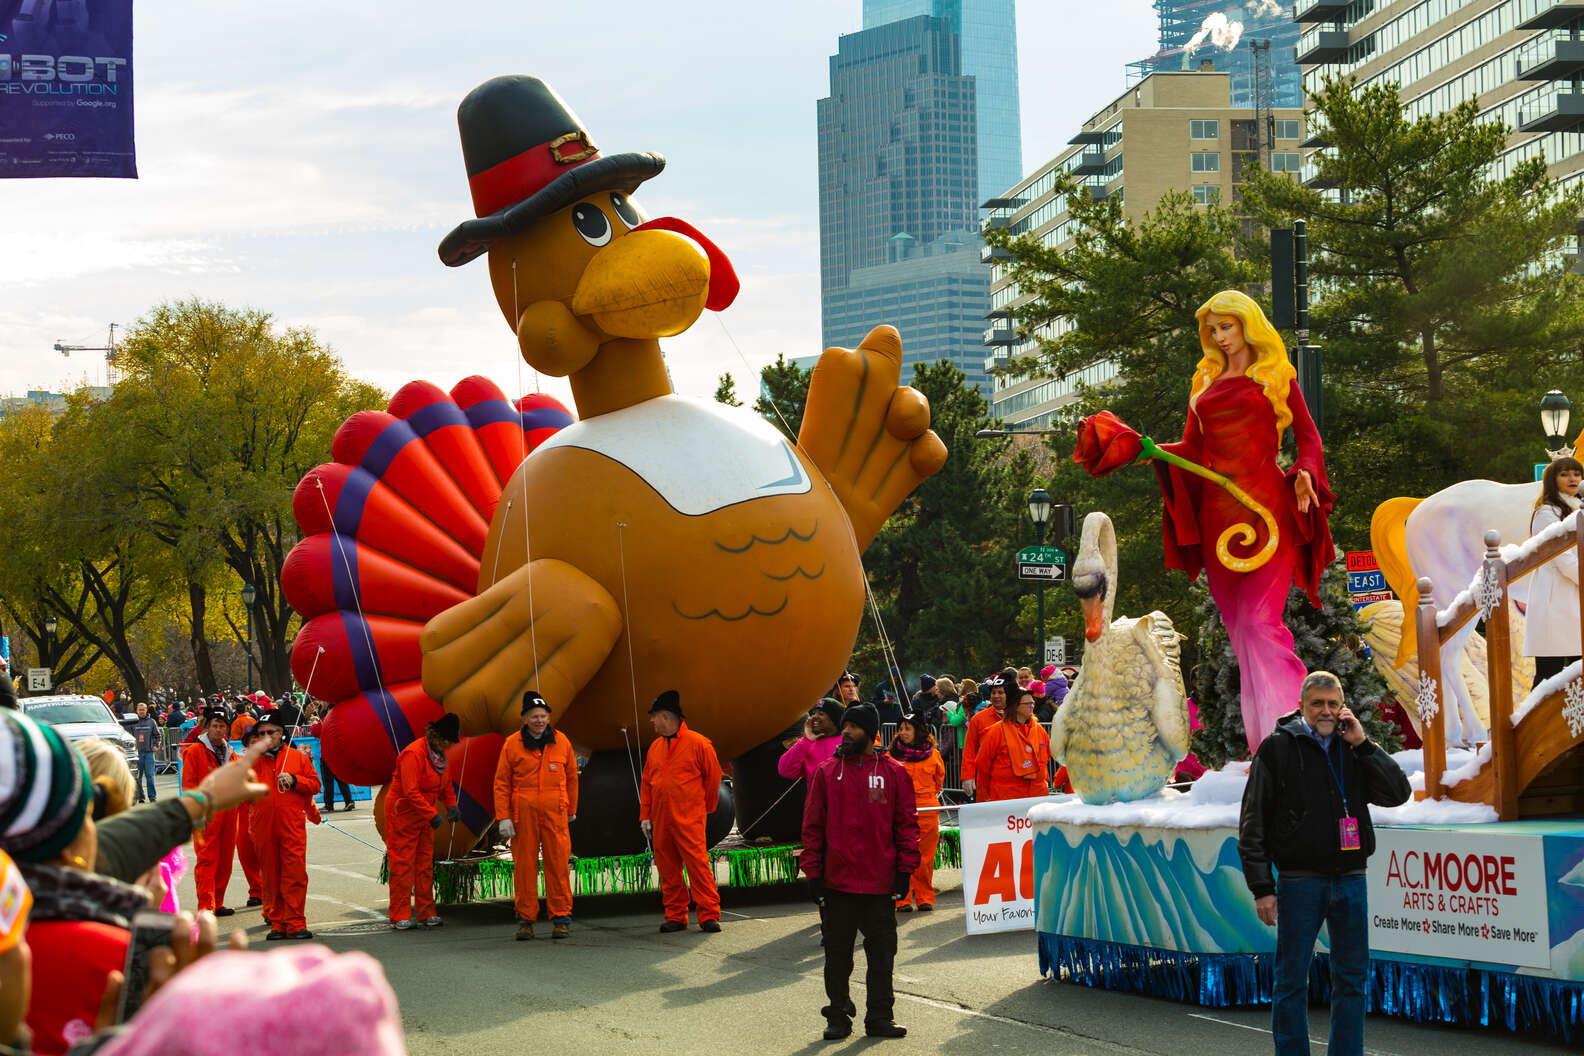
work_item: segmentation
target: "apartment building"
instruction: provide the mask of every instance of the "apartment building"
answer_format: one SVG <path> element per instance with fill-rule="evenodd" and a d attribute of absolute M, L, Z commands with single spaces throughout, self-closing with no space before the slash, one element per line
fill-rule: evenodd
<path fill-rule="evenodd" d="M 1232 105 L 1230 75 L 1224 72 L 1203 71 L 1151 73 L 1085 122 L 1063 151 L 1003 195 L 984 204 L 989 213 L 985 226 L 1032 234 L 1052 248 L 1067 248 L 1078 233 L 1065 199 L 1054 192 L 1058 173 L 1077 179 L 1082 193 L 1094 198 L 1121 198 L 1125 218 L 1133 222 L 1154 208 L 1169 190 L 1189 191 L 1199 203 L 1232 202 L 1237 188 L 1256 168 L 1297 173 L 1300 165 L 1299 143 L 1303 138 L 1303 112 L 1297 107 L 1274 108 L 1262 122 L 1253 110 Z M 1075 399 L 1079 386 L 1101 384 L 1115 376 L 1115 366 L 1097 349 L 1094 363 L 1066 377 L 995 375 L 991 383 L 993 414 L 1011 425 L 1032 428 L 1048 426 L 1056 412 Z M 987 374 L 999 370 L 1015 358 L 1034 352 L 1034 339 L 1020 340 L 1012 313 L 1027 297 L 1011 279 L 1005 251 L 987 247 L 982 254 L 991 267 L 991 310 L 984 333 Z M 1047 339 L 1059 336 L 1066 321 L 1059 321 L 1041 331 Z"/>

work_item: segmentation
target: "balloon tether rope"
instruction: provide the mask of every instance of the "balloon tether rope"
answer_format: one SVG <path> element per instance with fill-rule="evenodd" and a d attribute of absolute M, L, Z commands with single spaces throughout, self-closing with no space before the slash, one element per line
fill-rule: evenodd
<path fill-rule="evenodd" d="M 387 691 L 377 652 L 373 644 L 368 622 L 361 603 L 360 591 L 354 591 L 353 598 L 377 683 L 377 692 L 394 706 L 395 698 Z M 349 582 L 357 582 L 345 552 L 345 547 L 326 496 L 323 479 L 316 476 L 315 483 L 331 529 L 331 535 L 346 572 Z M 394 750 L 399 753 L 403 746 L 398 744 L 392 721 L 382 708 L 377 708 Z"/>

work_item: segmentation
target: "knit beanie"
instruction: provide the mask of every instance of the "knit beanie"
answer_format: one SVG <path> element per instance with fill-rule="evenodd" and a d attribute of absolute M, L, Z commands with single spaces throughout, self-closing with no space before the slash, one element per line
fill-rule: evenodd
<path fill-rule="evenodd" d="M 19 712 L 0 710 L 0 847 L 19 862 L 42 863 L 52 860 L 74 840 L 82 828 L 93 793 L 86 761 L 53 727 L 36 721 Z"/>
<path fill-rule="evenodd" d="M 831 722 L 834 728 L 839 730 L 843 720 L 844 707 L 841 702 L 831 697 L 824 697 L 810 709 L 810 714 L 816 711 L 823 712 Z"/>
<path fill-rule="evenodd" d="M 843 725 L 850 723 L 865 731 L 868 737 L 872 738 L 877 735 L 880 723 L 878 713 L 872 705 L 866 704 L 858 704 L 846 709 L 842 716 Z"/>

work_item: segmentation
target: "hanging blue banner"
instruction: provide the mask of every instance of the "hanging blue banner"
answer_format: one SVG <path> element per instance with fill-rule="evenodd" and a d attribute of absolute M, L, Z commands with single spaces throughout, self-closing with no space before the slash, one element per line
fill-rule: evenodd
<path fill-rule="evenodd" d="M 133 0 L 0 0 L 0 177 L 93 177 L 136 178 L 133 102 Z"/>

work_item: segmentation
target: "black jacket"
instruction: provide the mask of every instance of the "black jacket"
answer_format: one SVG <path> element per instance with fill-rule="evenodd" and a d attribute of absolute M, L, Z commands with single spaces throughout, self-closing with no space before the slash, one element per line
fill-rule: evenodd
<path fill-rule="evenodd" d="M 1278 870 L 1333 875 L 1363 870 L 1376 845 L 1367 803 L 1394 807 L 1407 801 L 1412 793 L 1406 776 L 1394 760 L 1370 740 L 1352 748 L 1338 734 L 1332 740 L 1330 764 L 1318 740 L 1308 733 L 1299 710 L 1280 718 L 1275 730 L 1262 742 L 1254 758 L 1242 802 L 1239 830 L 1239 849 L 1247 885 L 1256 898 L 1275 893 L 1272 865 Z M 1344 809 L 1333 768 L 1340 770 L 1349 813 L 1359 821 L 1360 850 L 1341 851 L 1339 825 Z"/>

